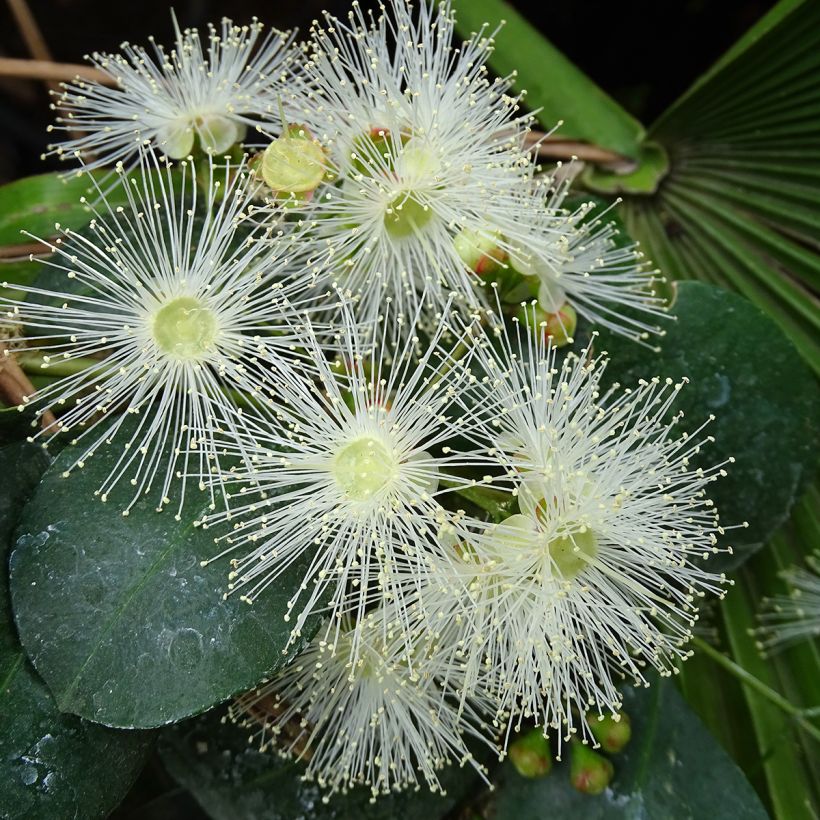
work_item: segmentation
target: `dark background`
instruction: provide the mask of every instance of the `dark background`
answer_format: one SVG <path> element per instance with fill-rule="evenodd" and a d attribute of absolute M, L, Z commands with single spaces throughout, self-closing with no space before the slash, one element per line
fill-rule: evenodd
<path fill-rule="evenodd" d="M 584 71 L 647 125 L 773 4 L 773 0 L 632 0 L 575 0 L 530 2 L 518 0 L 514 4 Z M 161 0 L 27 0 L 55 60 L 78 63 L 88 51 L 114 51 L 124 38 L 142 45 L 151 33 L 163 44 L 171 41 L 170 2 Z M 45 129 L 51 117 L 44 83 L 0 77 L 0 183 L 49 169 L 57 164 L 39 159 L 47 141 Z M 182 26 L 202 26 L 227 14 L 237 22 L 247 22 L 253 15 L 278 28 L 298 27 L 304 31 L 323 8 L 342 15 L 349 7 L 348 0 L 177 0 L 173 4 Z M 5 0 L 0 0 L 0 56 L 29 57 Z M 362 0 L 361 6 L 376 6 L 372 0 Z"/>
<path fill-rule="evenodd" d="M 708 68 L 738 37 L 773 5 L 773 0 L 623 0 L 576 0 L 529 2 L 518 0 L 514 4 L 585 72 L 643 122 L 648 125 L 702 72 Z M 169 3 L 164 0 L 27 0 L 55 60 L 62 62 L 79 62 L 87 51 L 114 51 L 124 38 L 141 45 L 151 33 L 166 45 L 171 39 Z M 45 129 L 51 118 L 47 89 L 44 83 L 0 77 L 0 183 L 57 167 L 55 162 L 39 159 L 48 140 Z M 268 0 L 177 0 L 173 5 L 182 26 L 202 26 L 227 14 L 237 22 L 246 22 L 253 16 L 282 29 L 297 26 L 304 31 L 323 8 L 342 15 L 349 7 L 349 0 L 294 0 L 285 3 Z M 111 820 L 199 820 L 205 816 L 190 797 L 173 783 L 154 755 L 127 799 Z M 0 56 L 29 57 L 5 0 L 0 0 Z M 361 6 L 376 5 L 372 0 L 361 0 Z"/>

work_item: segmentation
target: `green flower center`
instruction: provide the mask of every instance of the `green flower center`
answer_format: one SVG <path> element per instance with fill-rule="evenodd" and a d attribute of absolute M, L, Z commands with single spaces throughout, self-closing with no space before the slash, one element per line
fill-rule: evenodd
<path fill-rule="evenodd" d="M 569 535 L 561 536 L 550 541 L 548 548 L 550 555 L 564 579 L 572 579 L 578 576 L 598 553 L 597 541 L 593 533 L 589 528 Z"/>
<path fill-rule="evenodd" d="M 430 208 L 426 207 L 411 195 L 403 193 L 394 198 L 385 212 L 384 219 L 384 224 L 388 234 L 395 239 L 402 239 L 412 235 L 421 229 L 431 220 L 433 213 Z"/>
<path fill-rule="evenodd" d="M 596 537 L 590 529 L 583 527 L 572 533 L 554 538 L 548 541 L 534 518 L 521 514 L 516 514 L 502 521 L 495 529 L 494 536 L 498 543 L 508 549 L 524 551 L 525 556 L 542 555 L 545 547 L 558 572 L 564 580 L 572 580 L 585 570 L 596 556 L 598 549 Z"/>
<path fill-rule="evenodd" d="M 348 443 L 339 450 L 333 459 L 332 472 L 338 484 L 349 499 L 356 501 L 366 501 L 386 486 L 394 476 L 397 466 L 396 461 L 389 449 L 384 443 L 371 436 L 363 436 Z"/>
<path fill-rule="evenodd" d="M 162 352 L 173 358 L 181 360 L 194 360 L 204 358 L 213 348 L 218 329 L 216 318 L 213 312 L 194 297 L 178 297 L 165 304 L 154 316 L 151 330 L 155 343 Z"/>

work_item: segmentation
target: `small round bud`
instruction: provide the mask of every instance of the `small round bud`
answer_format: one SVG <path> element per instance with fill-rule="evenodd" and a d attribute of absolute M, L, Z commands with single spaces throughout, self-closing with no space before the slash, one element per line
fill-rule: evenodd
<path fill-rule="evenodd" d="M 614 774 L 613 765 L 608 759 L 597 753 L 577 739 L 573 739 L 571 743 L 571 757 L 570 780 L 575 789 L 583 793 L 591 795 L 601 794 L 608 786 Z"/>
<path fill-rule="evenodd" d="M 510 745 L 508 754 L 511 761 L 520 775 L 529 778 L 536 778 L 548 775 L 552 767 L 552 755 L 548 740 L 543 735 L 541 729 L 534 729 L 520 737 Z"/>
<path fill-rule="evenodd" d="M 281 136 L 268 145 L 262 155 L 258 171 L 265 183 L 276 193 L 282 195 L 310 195 L 326 177 L 328 171 L 326 154 L 319 142 L 313 139 L 308 130 L 304 126 L 290 125 L 284 131 Z"/>
<path fill-rule="evenodd" d="M 518 319 L 541 332 L 549 339 L 554 347 L 561 347 L 572 342 L 577 325 L 577 314 L 574 308 L 568 303 L 564 303 L 557 312 L 553 313 L 548 312 L 539 305 L 522 305 L 516 314 Z"/>
<path fill-rule="evenodd" d="M 588 713 L 587 720 L 589 727 L 595 739 L 601 746 L 603 750 L 609 753 L 618 753 L 627 745 L 631 738 L 631 725 L 629 717 L 626 713 L 621 711 L 614 715 L 605 715 L 601 717 L 594 713 Z"/>
<path fill-rule="evenodd" d="M 497 232 L 487 233 L 480 232 L 469 229 L 463 229 L 454 239 L 455 248 L 459 256 L 471 271 L 482 277 L 496 273 L 505 261 L 508 254 L 497 244 L 500 236 Z"/>

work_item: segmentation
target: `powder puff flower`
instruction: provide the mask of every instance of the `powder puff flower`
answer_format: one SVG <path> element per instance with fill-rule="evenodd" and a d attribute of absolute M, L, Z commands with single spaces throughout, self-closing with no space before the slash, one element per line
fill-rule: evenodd
<path fill-rule="evenodd" d="M 42 353 L 42 369 L 62 376 L 35 394 L 38 417 L 49 407 L 60 412 L 60 420 L 46 425 L 38 435 L 73 431 L 84 447 L 71 469 L 82 466 L 102 445 L 114 442 L 122 451 L 99 490 L 104 501 L 109 490 L 127 475 L 135 489 L 129 509 L 140 495 L 156 487 L 160 508 L 168 502 L 174 477 L 180 477 L 179 508 L 195 464 L 203 474 L 218 457 L 212 434 L 219 427 L 232 436 L 244 427 L 244 414 L 228 396 L 232 389 L 260 398 L 257 373 L 265 366 L 284 367 L 282 356 L 295 344 L 293 322 L 305 308 L 297 302 L 292 308 L 288 298 L 301 292 L 312 275 L 297 264 L 298 234 L 274 235 L 257 227 L 239 230 L 252 178 L 240 168 L 218 169 L 210 162 L 204 174 L 187 161 L 176 171 L 145 158 L 140 173 L 132 176 L 119 167 L 118 195 L 128 203 L 115 207 L 100 193 L 88 231 L 55 228 L 61 238 L 43 242 L 55 254 L 45 261 L 53 287 L 29 287 L 27 301 L 0 300 L 7 324 L 26 328 L 21 343 Z M 126 438 L 117 433 L 131 415 L 140 417 Z M 156 474 L 162 456 L 168 457 L 165 474 Z"/>
<path fill-rule="evenodd" d="M 318 383 L 297 376 L 277 382 L 275 417 L 256 419 L 254 425 L 222 444 L 227 454 L 238 448 L 252 456 L 252 468 L 235 468 L 213 479 L 230 490 L 228 511 L 207 518 L 206 525 L 231 519 L 233 529 L 216 537 L 228 546 L 218 557 L 235 551 L 229 589 L 251 603 L 289 564 L 306 555 L 308 565 L 304 580 L 288 604 L 298 615 L 293 633 L 296 637 L 310 612 L 329 611 L 334 630 L 345 613 L 360 623 L 373 600 L 390 599 L 401 613 L 402 596 L 441 558 L 437 533 L 452 517 L 439 502 L 443 492 L 471 481 L 457 477 L 458 469 L 486 464 L 486 456 L 451 451 L 447 444 L 461 433 L 469 438 L 473 414 L 454 411 L 454 398 L 470 379 L 468 330 L 447 338 L 448 326 L 444 320 L 419 354 L 417 338 L 408 338 L 395 348 L 386 340 L 393 317 L 385 317 L 380 333 L 365 342 L 347 311 L 342 311 L 344 326 L 339 336 L 340 359 L 332 364 L 322 355 L 315 337 L 307 330 L 303 341 L 317 363 Z"/>
<path fill-rule="evenodd" d="M 616 225 L 608 216 L 611 207 L 599 212 L 591 201 L 568 209 L 564 203 L 568 190 L 566 183 L 554 187 L 542 186 L 534 194 L 542 203 L 536 224 L 532 226 L 533 235 L 541 235 L 544 239 L 514 248 L 509 254 L 509 262 L 516 271 L 534 280 L 538 286 L 538 303 L 541 311 L 563 328 L 562 310 L 567 304 L 592 324 L 610 329 L 637 341 L 662 333 L 657 321 L 665 316 L 664 300 L 655 293 L 655 285 L 660 279 L 658 270 L 650 269 L 637 244 L 621 236 Z M 574 326 L 565 329 L 571 337 Z"/>
<path fill-rule="evenodd" d="M 497 524 L 474 523 L 469 539 L 449 539 L 461 563 L 446 569 L 453 578 L 419 594 L 422 627 L 451 658 L 449 680 L 466 694 L 484 691 L 517 728 L 525 717 L 543 726 L 589 735 L 583 715 L 588 711 L 616 713 L 622 700 L 615 683 L 624 676 L 645 685 L 650 666 L 667 676 L 689 652 L 686 645 L 697 616 L 697 599 L 707 594 L 721 595 L 726 578 L 702 568 L 700 561 L 719 551 L 715 536 L 723 531 L 704 489 L 723 472 L 721 464 L 705 470 L 691 464 L 705 440 L 701 434 L 675 435 L 680 416 L 667 417 L 680 385 L 655 379 L 623 392 L 616 386 L 601 393 L 604 360 L 569 356 L 557 367 L 555 351 L 528 330 L 485 345 L 478 356 L 488 376 L 467 401 L 486 405 L 487 437 L 495 437 L 494 455 L 508 478 L 516 484 L 519 510 Z M 461 587 L 467 595 L 452 594 Z"/>
<path fill-rule="evenodd" d="M 283 756 L 307 761 L 305 776 L 329 791 L 323 798 L 326 803 L 332 794 L 363 784 L 371 789 L 372 797 L 425 783 L 433 792 L 443 792 L 438 773 L 446 764 L 470 764 L 486 778 L 483 770 L 465 743 L 464 736 L 492 745 L 486 737 L 487 730 L 474 708 L 456 709 L 424 663 L 411 672 L 405 663 L 402 651 L 389 643 L 385 645 L 371 632 L 363 642 L 357 664 L 350 666 L 350 635 L 341 632 L 335 645 L 318 639 L 277 677 L 239 699 L 231 708 L 231 717 L 253 731 L 251 738 L 263 751 L 271 749 Z"/>
<path fill-rule="evenodd" d="M 272 30 L 264 35 L 264 26 L 255 20 L 248 26 L 238 26 L 224 18 L 219 29 L 210 25 L 205 43 L 196 29 L 180 30 L 174 17 L 175 45 L 169 52 L 151 39 L 151 50 L 123 42 L 121 54 L 96 53 L 87 59 L 110 79 L 112 87 L 79 79 L 67 84 L 54 107 L 62 111 L 53 129 L 69 134 L 61 144 L 49 147 L 62 158 L 83 157 L 86 169 L 111 165 L 121 160 L 129 167 L 135 164 L 140 147 L 148 143 L 172 159 L 186 158 L 197 146 L 207 153 L 221 155 L 244 138 L 247 128 L 259 127 L 267 133 L 278 133 L 279 99 L 288 81 L 294 56 L 292 34 Z"/>
<path fill-rule="evenodd" d="M 418 305 L 427 302 L 439 310 L 451 293 L 468 306 L 481 302 L 474 286 L 481 281 L 471 260 L 489 242 L 502 257 L 506 248 L 533 242 L 527 224 L 543 203 L 527 195 L 534 171 L 533 159 L 523 145 L 530 118 L 519 114 L 519 98 L 508 93 L 511 78 L 489 79 L 485 63 L 492 50 L 492 35 L 484 28 L 459 47 L 452 44 L 454 21 L 449 2 L 439 4 L 438 10 L 423 2 L 416 8 L 403 0 L 392 0 L 375 20 L 367 18 L 356 3 L 347 22 L 328 16 L 325 27 L 312 30 L 312 51 L 303 71 L 303 82 L 288 100 L 287 113 L 301 128 L 305 169 L 314 169 L 314 187 L 323 179 L 317 145 L 327 154 L 326 166 L 335 176 L 335 185 L 318 187 L 309 211 L 318 249 L 335 259 L 339 286 L 360 298 L 359 316 L 369 319 L 378 313 L 386 297 L 392 298 L 403 315 L 415 315 Z M 287 148 L 273 143 L 268 150 L 279 159 Z M 557 239 L 560 228 L 550 232 L 549 241 Z M 299 145 L 289 138 L 288 147 L 294 151 Z M 547 243 L 542 252 L 549 258 Z"/>
<path fill-rule="evenodd" d="M 806 557 L 808 568 L 791 567 L 781 572 L 780 576 L 790 588 L 788 594 L 776 596 L 765 600 L 763 610 L 759 616 L 760 628 L 756 631 L 760 648 L 768 655 L 804 640 L 820 637 L 820 553 Z"/>

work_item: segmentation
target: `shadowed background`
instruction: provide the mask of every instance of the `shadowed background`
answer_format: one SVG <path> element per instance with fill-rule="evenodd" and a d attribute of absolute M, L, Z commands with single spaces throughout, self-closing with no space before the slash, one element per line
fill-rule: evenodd
<path fill-rule="evenodd" d="M 513 3 L 586 73 L 647 125 L 773 4 L 768 0 L 689 0 L 659 3 L 654 0 L 630 0 L 620 3 L 574 0 L 562 3 Z M 60 62 L 81 62 L 84 54 L 95 50 L 114 51 L 124 39 L 142 45 L 152 33 L 161 44 L 171 42 L 169 2 L 113 2 L 109 0 L 26 0 L 25 4 L 35 19 L 53 59 Z M 59 166 L 54 160 L 40 161 L 48 139 L 45 130 L 51 118 L 47 88 L 44 82 L 0 77 L 0 183 Z M 256 15 L 264 23 L 282 28 L 298 27 L 304 32 L 323 8 L 342 15 L 349 7 L 347 0 L 300 0 L 296 2 L 273 2 L 269 0 L 178 0 L 173 4 L 182 26 L 201 26 L 227 15 L 237 22 L 246 22 Z M 31 56 L 9 7 L 22 0 L 0 0 L 0 56 L 23 58 Z M 362 7 L 376 7 L 376 0 L 361 0 Z"/>

